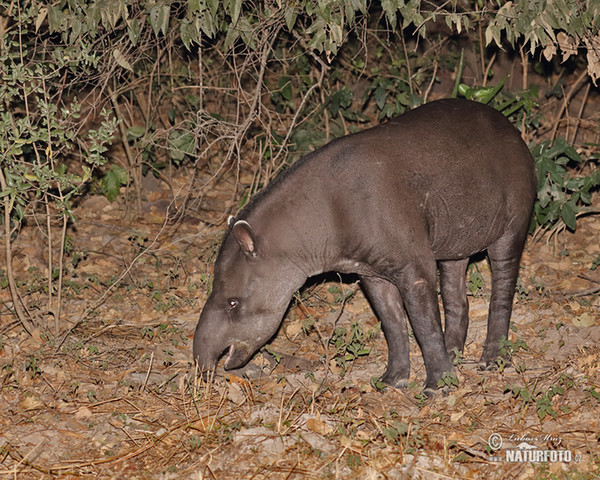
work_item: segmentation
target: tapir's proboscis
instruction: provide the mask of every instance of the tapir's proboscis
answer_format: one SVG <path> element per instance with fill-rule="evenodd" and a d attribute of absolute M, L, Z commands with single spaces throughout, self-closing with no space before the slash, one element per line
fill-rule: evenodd
<path fill-rule="evenodd" d="M 519 265 L 536 193 L 534 161 L 518 130 L 500 113 L 488 106 L 465 100 L 450 99 L 431 102 L 376 127 L 335 140 L 298 161 L 266 186 L 230 223 L 214 267 L 213 289 L 202 312 L 194 334 L 193 356 L 204 373 L 214 369 L 223 353 L 225 370 L 240 368 L 277 332 L 294 293 L 310 278 L 323 272 L 356 273 L 374 311 L 380 321 L 388 346 L 388 366 L 381 380 L 392 387 L 406 386 L 409 376 L 409 344 L 407 320 L 422 351 L 426 372 L 425 391 L 434 391 L 445 372 L 453 372 L 452 354 L 463 351 L 468 329 L 468 305 L 466 289 L 466 271 L 470 256 L 487 251 L 492 279 L 487 334 L 481 360 L 488 365 L 498 360 L 502 338 L 507 338 Z M 438 270 L 446 325 L 442 325 L 437 293 Z"/>

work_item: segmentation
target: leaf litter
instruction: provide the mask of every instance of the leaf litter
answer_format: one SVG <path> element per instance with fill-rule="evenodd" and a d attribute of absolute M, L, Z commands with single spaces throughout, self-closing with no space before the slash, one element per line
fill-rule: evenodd
<path fill-rule="evenodd" d="M 599 474 L 600 362 L 600 275 L 592 263 L 600 254 L 600 224 L 593 218 L 581 218 L 575 234 L 564 233 L 553 243 L 528 244 L 524 257 L 507 349 L 512 353 L 512 363 L 490 371 L 479 371 L 478 362 L 485 336 L 490 280 L 486 261 L 478 262 L 484 286 L 469 297 L 471 323 L 464 355 L 457 367 L 458 384 L 429 400 L 420 394 L 425 373 L 418 345 L 411 337 L 411 377 L 408 389 L 378 389 L 377 377 L 384 371 L 388 354 L 381 330 L 355 280 L 331 276 L 312 283 L 295 297 L 277 337 L 242 370 L 225 373 L 221 368 L 209 383 L 197 377 L 191 361 L 191 340 L 197 319 L 210 287 L 211 267 L 227 219 L 218 209 L 191 212 L 175 231 L 164 229 L 168 192 L 155 192 L 144 208 L 148 215 L 129 218 L 127 207 L 122 199 L 112 204 L 93 196 L 80 206 L 73 242 L 82 259 L 68 271 L 62 334 L 56 337 L 42 329 L 29 338 L 9 316 L 10 295 L 0 288 L 0 478 L 318 479 L 491 478 L 597 478 Z M 24 229 L 16 243 L 15 266 L 26 303 L 37 318 L 53 323 L 46 310 L 47 296 L 43 281 L 47 263 L 41 233 L 32 227 Z M 537 451 L 570 451 L 570 461 L 507 461 L 509 453 L 524 443 Z M 212 193 L 214 202 L 231 198 L 231 188 L 223 184 Z M 502 439 L 501 447 L 494 450 L 493 434 Z"/>

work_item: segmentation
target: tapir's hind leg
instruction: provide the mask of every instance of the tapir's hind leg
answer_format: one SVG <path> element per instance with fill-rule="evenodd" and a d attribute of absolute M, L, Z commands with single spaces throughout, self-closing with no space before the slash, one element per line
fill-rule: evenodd
<path fill-rule="evenodd" d="M 462 354 L 465 344 L 469 322 L 468 313 L 469 306 L 466 291 L 466 270 L 470 259 L 466 259 L 454 261 L 442 261 L 438 262 L 438 268 L 440 275 L 440 285 L 445 317 L 445 326 L 444 335 L 447 349 L 451 358 L 455 357 L 457 352 Z"/>
<path fill-rule="evenodd" d="M 520 259 L 523 247 L 525 232 L 521 235 L 510 235 L 503 238 L 488 248 L 488 253 L 492 275 L 492 291 L 489 309 L 488 322 L 488 331 L 481 361 L 489 366 L 493 364 L 499 355 L 501 338 L 507 339 L 515 289 L 519 271 Z"/>
<path fill-rule="evenodd" d="M 402 298 L 398 289 L 393 283 L 376 277 L 361 276 L 361 283 L 367 295 L 372 307 L 381 323 L 388 347 L 388 366 L 381 380 L 386 384 L 395 387 L 406 387 L 408 383 L 410 367 L 409 358 L 409 346 L 407 326 L 407 317 Z"/>

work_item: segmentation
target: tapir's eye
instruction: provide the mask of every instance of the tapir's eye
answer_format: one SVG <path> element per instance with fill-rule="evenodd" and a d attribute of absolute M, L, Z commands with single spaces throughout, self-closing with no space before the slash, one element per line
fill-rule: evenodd
<path fill-rule="evenodd" d="M 228 303 L 229 310 L 231 310 L 235 309 L 238 305 L 238 300 L 234 299 L 230 299 L 229 298 Z"/>

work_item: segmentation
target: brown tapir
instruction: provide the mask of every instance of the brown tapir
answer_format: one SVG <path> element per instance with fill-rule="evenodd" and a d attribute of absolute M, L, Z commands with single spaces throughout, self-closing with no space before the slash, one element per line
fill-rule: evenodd
<path fill-rule="evenodd" d="M 497 359 L 501 339 L 507 337 L 520 259 L 536 194 L 535 162 L 516 128 L 500 113 L 488 106 L 465 100 L 449 99 L 431 102 L 376 127 L 337 139 L 301 159 L 264 188 L 230 223 L 214 267 L 213 290 L 202 311 L 193 339 L 193 357 L 204 371 L 214 369 L 221 355 L 226 352 L 225 369 L 240 368 L 276 333 L 292 296 L 310 276 L 329 271 L 357 274 L 382 325 L 388 345 L 388 365 L 381 381 L 392 386 L 405 386 L 409 376 L 408 317 L 424 358 L 427 391 L 437 388 L 442 375 L 453 370 L 450 352 L 464 350 L 468 324 L 468 306 L 465 284 L 466 269 L 470 256 L 486 250 L 493 275 L 487 336 L 481 361 L 489 364 Z M 445 318 L 443 331 L 437 299 L 436 276 L 438 267 Z"/>

